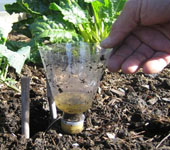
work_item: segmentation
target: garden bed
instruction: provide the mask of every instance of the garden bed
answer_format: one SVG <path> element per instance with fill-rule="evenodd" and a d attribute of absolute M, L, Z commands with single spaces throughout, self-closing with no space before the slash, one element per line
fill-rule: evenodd
<path fill-rule="evenodd" d="M 19 150 L 22 149 L 36 149 L 40 150 L 47 149 L 70 150 L 71 149 L 82 150 L 89 149 L 87 150 L 125 149 L 129 150 L 132 149 L 136 150 L 147 149 L 170 149 L 170 79 L 170 69 L 168 66 L 162 73 L 155 75 L 146 75 L 139 71 L 139 72 L 133 75 L 126 75 L 121 72 L 115 73 L 111 73 L 106 69 L 103 76 L 95 99 L 94 99 L 92 108 L 85 113 L 86 118 L 85 123 L 85 128 L 82 133 L 75 135 L 64 134 L 60 128 L 60 120 L 62 112 L 58 110 L 58 119 L 54 125 L 49 129 L 47 128 L 50 124 L 50 116 L 46 92 L 46 81 L 43 67 L 40 65 L 26 64 L 22 71 L 22 75 L 31 77 L 30 92 L 30 126 L 31 138 L 26 140 L 21 134 L 21 94 L 14 91 L 3 84 L 0 83 L 0 122 L 1 126 L 0 131 L 0 149 L 15 149 Z M 21 76 L 15 74 L 14 69 L 10 69 L 9 77 L 11 77 L 18 81 L 18 86 L 20 86 L 20 82 Z M 28 39 L 19 35 L 12 35 L 10 38 L 14 40 L 28 40 Z"/>

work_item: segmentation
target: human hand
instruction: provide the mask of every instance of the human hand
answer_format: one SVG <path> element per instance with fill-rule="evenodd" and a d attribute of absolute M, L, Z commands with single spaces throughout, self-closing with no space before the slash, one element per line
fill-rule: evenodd
<path fill-rule="evenodd" d="M 121 14 L 115 22 L 112 27 L 111 31 L 109 35 L 105 40 L 100 43 L 103 48 L 114 48 L 111 53 L 107 61 L 107 65 L 109 70 L 113 72 L 118 72 L 121 68 L 124 73 L 129 73 L 129 74 L 137 72 L 141 68 L 143 68 L 143 72 L 148 74 L 161 72 L 170 62 L 170 0 L 129 0 L 126 4 Z"/>

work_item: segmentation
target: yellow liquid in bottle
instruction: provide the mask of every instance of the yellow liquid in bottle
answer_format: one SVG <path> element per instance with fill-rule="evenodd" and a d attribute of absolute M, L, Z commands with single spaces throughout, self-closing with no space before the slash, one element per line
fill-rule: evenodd
<path fill-rule="evenodd" d="M 54 98 L 56 105 L 59 109 L 66 113 L 73 114 L 79 114 L 84 112 L 91 107 L 92 101 L 92 99 L 90 95 L 86 93 L 74 92 L 62 92 L 64 93 L 57 94 Z"/>

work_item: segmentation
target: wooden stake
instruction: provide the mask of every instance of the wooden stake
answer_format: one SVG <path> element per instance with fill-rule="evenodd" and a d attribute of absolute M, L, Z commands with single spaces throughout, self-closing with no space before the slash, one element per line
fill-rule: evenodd
<path fill-rule="evenodd" d="M 26 139 L 30 138 L 30 128 L 29 124 L 30 118 L 30 78 L 28 77 L 22 77 L 21 80 L 21 106 L 22 104 L 21 109 L 21 115 L 22 131 L 22 135 L 24 135 Z"/>
<path fill-rule="evenodd" d="M 56 119 L 57 119 L 57 111 L 55 101 L 53 99 L 50 87 L 48 82 L 46 79 L 47 87 L 47 97 L 48 99 L 50 112 L 51 118 L 52 121 Z"/>

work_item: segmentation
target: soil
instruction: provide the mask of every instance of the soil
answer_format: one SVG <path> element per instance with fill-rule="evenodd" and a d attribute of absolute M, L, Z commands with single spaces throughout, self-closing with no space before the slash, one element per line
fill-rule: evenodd
<path fill-rule="evenodd" d="M 153 149 L 166 150 L 170 149 L 170 71 L 170 67 L 165 68 L 162 73 L 152 75 L 144 74 L 140 71 L 132 75 L 123 74 L 122 72 L 112 73 L 105 69 L 102 79 L 92 106 L 85 114 L 86 117 L 85 122 L 85 128 L 82 133 L 71 135 L 62 132 L 60 125 L 60 120 L 63 113 L 58 109 L 58 118 L 52 127 L 48 128 L 51 122 L 46 91 L 46 81 L 43 67 L 32 64 L 25 64 L 22 72 L 22 76 L 28 76 L 31 78 L 30 87 L 30 139 L 26 139 L 21 133 L 21 94 L 1 83 L 0 84 L 0 144 L 0 150 L 19 150 L 23 149 L 34 150 L 54 150 L 112 150 L 148 150 Z M 17 75 L 13 69 L 10 69 L 8 76 L 18 81 L 17 86 L 20 87 L 21 75 Z"/>

